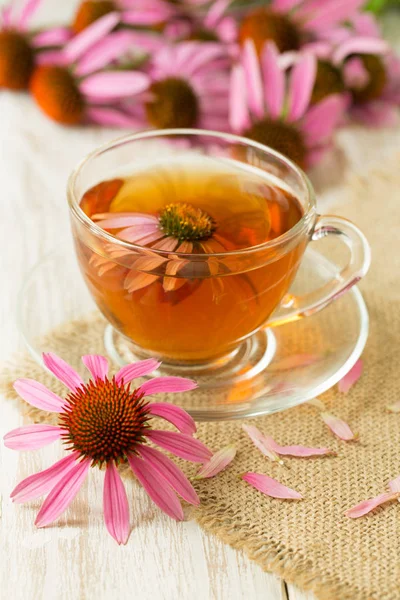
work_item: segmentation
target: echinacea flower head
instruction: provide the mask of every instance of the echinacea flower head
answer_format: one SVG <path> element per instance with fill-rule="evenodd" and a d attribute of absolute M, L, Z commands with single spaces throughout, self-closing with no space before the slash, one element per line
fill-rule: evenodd
<path fill-rule="evenodd" d="M 159 128 L 185 128 L 196 127 L 217 130 L 225 130 L 228 124 L 226 114 L 229 84 L 229 79 L 227 67 L 228 59 L 224 45 L 217 43 L 204 43 L 191 41 L 165 47 L 154 54 L 148 71 L 151 81 L 148 94 L 148 98 L 145 103 L 145 118 L 150 125 Z"/>
<path fill-rule="evenodd" d="M 31 33 L 28 29 L 31 19 L 39 6 L 41 0 L 25 0 L 21 3 L 12 2 L 2 10 L 0 20 L 0 88 L 6 88 L 14 90 L 22 90 L 27 88 L 34 68 L 37 55 L 45 48 L 59 46 L 66 42 L 69 37 L 68 29 L 59 27 Z"/>
<path fill-rule="evenodd" d="M 132 97 L 143 92 L 148 86 L 149 80 L 146 74 L 133 70 L 118 69 L 118 62 L 132 46 L 132 36 L 135 32 L 113 31 L 119 20 L 118 14 L 114 12 L 106 15 L 72 38 L 60 52 L 44 52 L 40 58 L 40 64 L 35 70 L 31 79 L 30 90 L 40 108 L 52 119 L 65 125 L 75 125 L 84 121 L 92 121 L 110 125 L 132 126 L 132 118 L 117 109 L 115 105 L 124 98 Z M 105 67 L 109 68 L 105 71 L 101 72 Z"/>
<path fill-rule="evenodd" d="M 188 203 L 176 202 L 168 204 L 156 215 L 136 213 L 100 213 L 92 215 L 92 219 L 104 229 L 109 231 L 118 230 L 117 238 L 149 248 L 149 252 L 135 257 L 124 282 L 125 289 L 130 293 L 134 292 L 162 279 L 164 290 L 168 292 L 179 289 L 188 282 L 184 275 L 185 269 L 190 263 L 183 255 L 198 254 L 209 255 L 226 251 L 230 243 L 218 233 L 218 225 L 206 211 Z M 119 266 L 117 262 L 113 262 L 93 254 L 92 264 L 102 273 Z M 210 275 L 213 271 L 214 263 L 211 256 L 207 262 Z M 177 253 L 176 256 L 157 253 L 151 252 L 152 249 L 166 253 Z M 151 271 L 164 269 L 163 277 Z M 130 252 L 123 249 L 116 249 L 117 253 L 122 252 L 122 256 Z"/>
<path fill-rule="evenodd" d="M 154 502 L 166 513 L 177 520 L 183 520 L 182 506 L 175 492 L 191 504 L 199 504 L 197 495 L 190 483 L 174 462 L 148 443 L 150 442 L 181 458 L 198 463 L 208 462 L 213 453 L 203 444 L 191 436 L 196 430 L 193 420 L 182 408 L 166 403 L 153 403 L 146 400 L 149 395 L 166 392 L 182 392 L 194 389 L 197 385 L 191 380 L 175 377 L 160 377 L 148 380 L 134 388 L 131 384 L 135 378 L 145 376 L 157 369 L 160 363 L 150 358 L 124 367 L 111 378 L 108 377 L 108 363 L 105 357 L 98 355 L 86 355 L 81 358 L 93 377 L 86 384 L 74 369 L 57 356 L 49 353 L 43 355 L 44 364 L 70 391 L 63 399 L 38 382 L 28 379 L 16 380 L 14 388 L 25 401 L 38 408 L 59 414 L 59 426 L 38 424 L 21 427 L 10 432 L 4 438 L 6 447 L 17 450 L 32 450 L 44 447 L 59 438 L 69 454 L 47 469 L 27 478 L 17 485 L 11 495 L 14 501 L 20 503 L 48 494 L 42 505 L 35 522 L 38 527 L 45 526 L 57 519 L 70 504 L 84 482 L 90 467 L 105 467 L 104 494 L 104 516 L 108 532 L 120 543 L 126 543 L 129 533 L 129 508 L 125 489 L 118 471 L 118 464 L 127 463 Z M 152 425 L 153 416 L 163 419 L 177 427 L 178 432 L 157 430 Z"/>
<path fill-rule="evenodd" d="M 364 0 L 274 0 L 266 7 L 261 7 L 247 13 L 240 26 L 239 35 L 240 42 L 244 44 L 247 39 L 253 40 L 257 51 L 260 55 L 266 41 L 273 41 L 278 49 L 282 52 L 299 50 L 305 44 L 313 40 L 317 39 L 331 29 L 345 23 L 353 17 L 364 3 Z"/>
<path fill-rule="evenodd" d="M 313 166 L 330 146 L 332 135 L 340 120 L 345 108 L 345 101 L 341 95 L 332 95 L 310 107 L 312 92 L 316 74 L 316 58 L 311 54 L 305 52 L 289 71 L 282 65 L 279 54 L 274 44 L 270 42 L 266 44 L 259 60 L 253 41 L 247 40 L 243 49 L 241 63 L 233 68 L 231 78 L 230 113 L 230 124 L 233 131 L 280 152 L 304 168 Z"/>
<path fill-rule="evenodd" d="M 91 25 L 97 20 L 110 13 L 117 11 L 119 12 L 122 25 L 143 27 L 157 25 L 163 23 L 176 14 L 177 9 L 171 4 L 165 0 L 85 0 L 79 4 L 76 12 L 72 26 L 74 32 L 79 33 Z"/>

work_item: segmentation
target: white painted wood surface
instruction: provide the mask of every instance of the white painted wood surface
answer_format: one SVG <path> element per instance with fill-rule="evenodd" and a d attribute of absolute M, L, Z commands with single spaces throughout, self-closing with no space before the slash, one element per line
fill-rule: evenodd
<path fill-rule="evenodd" d="M 123 600 L 134 597 L 159 600 L 237 600 L 242 599 L 289 600 L 313 600 L 311 596 L 283 583 L 275 576 L 265 573 L 253 562 L 204 532 L 192 521 L 176 524 L 157 509 L 142 490 L 128 484 L 133 530 L 127 547 L 118 547 L 105 530 L 102 517 L 102 475 L 96 471 L 90 473 L 89 481 L 65 515 L 53 526 L 37 531 L 33 523 L 40 502 L 15 507 L 8 498 L 11 489 L 24 477 L 49 465 L 59 456 L 60 448 L 55 445 L 42 451 L 20 454 L 1 447 L 0 464 L 2 505 L 0 527 L 0 598 L 15 600 Z M 116 132 L 60 128 L 42 116 L 27 96 L 0 92 L 0 180 L 1 184 L 0 253 L 0 361 L 23 347 L 14 318 L 17 292 L 33 264 L 56 244 L 69 227 L 64 189 L 68 174 L 77 161 L 99 144 L 115 136 Z M 390 152 L 399 147 L 399 130 L 385 133 L 383 145 L 382 135 L 368 132 L 343 132 L 340 136 L 341 145 L 351 154 L 353 169 L 363 169 L 376 158 L 374 148 Z M 61 22 L 70 16 L 75 0 L 48 1 L 41 12 L 42 21 Z M 21 416 L 13 404 L 1 399 L 0 435 L 21 424 Z M 42 290 L 42 318 L 55 309 L 46 290 Z M 325 190 L 323 204 L 327 206 L 336 200 L 341 191 L 335 186 Z M 316 177 L 319 182 L 325 175 L 322 167 Z M 62 274 L 54 274 L 54 286 Z"/>

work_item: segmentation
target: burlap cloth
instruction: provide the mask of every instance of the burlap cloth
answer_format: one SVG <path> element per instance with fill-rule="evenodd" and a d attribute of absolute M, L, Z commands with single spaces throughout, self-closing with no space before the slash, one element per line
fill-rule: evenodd
<path fill-rule="evenodd" d="M 400 597 L 400 506 L 395 502 L 358 521 L 344 517 L 345 510 L 363 499 L 374 496 L 384 491 L 388 481 L 400 474 L 400 415 L 388 413 L 385 406 L 400 399 L 398 340 L 400 336 L 400 258 L 399 245 L 400 217 L 400 160 L 397 158 L 364 178 L 353 176 L 346 187 L 345 204 L 336 211 L 355 221 L 367 235 L 373 250 L 373 262 L 369 275 L 360 285 L 367 303 L 371 320 L 370 337 L 364 353 L 365 373 L 348 395 L 340 395 L 333 389 L 323 397 L 330 410 L 350 423 L 352 428 L 360 434 L 360 442 L 347 444 L 334 438 L 318 416 L 315 409 L 306 405 L 256 420 L 257 426 L 283 444 L 298 443 L 311 446 L 327 446 L 338 452 L 337 458 L 288 459 L 289 469 L 270 462 L 256 450 L 241 428 L 241 422 L 201 423 L 197 435 L 214 450 L 234 441 L 240 450 L 232 466 L 217 477 L 195 484 L 201 498 L 201 506 L 193 515 L 202 527 L 233 546 L 241 549 L 261 566 L 306 589 L 312 590 L 319 598 L 333 600 L 394 600 Z M 58 354 L 71 363 L 78 338 L 81 353 L 104 352 L 100 330 L 104 326 L 96 315 L 85 322 L 69 323 L 50 333 L 53 349 L 56 341 Z M 237 478 L 243 471 L 254 471 L 268 474 L 302 493 L 305 500 L 298 502 L 282 501 L 265 497 Z M 64 389 L 29 357 L 12 362 L 2 371 L 1 388 L 7 397 L 15 397 L 10 383 L 19 376 L 35 378 L 62 394 Z M 30 421 L 49 420 L 49 415 L 21 404 Z M 193 465 L 185 465 L 187 472 L 193 475 Z"/>

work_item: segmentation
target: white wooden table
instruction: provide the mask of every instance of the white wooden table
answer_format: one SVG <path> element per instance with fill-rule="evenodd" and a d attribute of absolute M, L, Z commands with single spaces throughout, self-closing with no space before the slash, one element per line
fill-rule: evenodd
<path fill-rule="evenodd" d="M 33 522 L 40 502 L 14 506 L 9 499 L 9 493 L 20 479 L 49 465 L 60 456 L 60 447 L 56 444 L 41 451 L 19 454 L 1 447 L 0 475 L 2 502 L 0 529 L 0 597 L 15 600 L 123 600 L 138 596 L 143 600 L 183 600 L 191 598 L 202 600 L 257 598 L 268 600 L 311 600 L 312 596 L 301 592 L 273 575 L 263 572 L 254 562 L 204 532 L 193 522 L 175 523 L 158 510 L 141 489 L 127 489 L 132 508 L 131 519 L 133 527 L 128 546 L 118 547 L 105 530 L 102 515 L 102 477 L 95 470 L 67 513 L 53 526 L 36 531 Z M 77 161 L 97 145 L 116 136 L 116 131 L 69 130 L 58 127 L 42 116 L 27 96 L 0 92 L 0 179 L 1 201 L 0 234 L 1 245 L 0 262 L 0 360 L 8 359 L 12 353 L 23 348 L 14 317 L 17 292 L 33 264 L 56 244 L 69 227 L 65 196 L 65 184 L 68 174 Z M 339 141 L 351 154 L 352 169 L 364 169 L 375 157 L 373 148 L 380 147 L 380 153 L 400 147 L 398 130 L 383 134 L 364 132 L 342 132 Z M 48 1 L 40 16 L 44 20 L 59 22 L 70 17 L 75 0 Z M 1 398 L 0 436 L 23 422 L 14 404 Z M 341 189 L 331 188 L 325 190 L 323 202 L 326 206 L 338 198 Z M 43 316 L 33 318 L 45 318 L 52 306 L 43 290 Z M 54 273 L 54 286 L 61 274 Z M 317 176 L 318 182 L 324 169 Z"/>

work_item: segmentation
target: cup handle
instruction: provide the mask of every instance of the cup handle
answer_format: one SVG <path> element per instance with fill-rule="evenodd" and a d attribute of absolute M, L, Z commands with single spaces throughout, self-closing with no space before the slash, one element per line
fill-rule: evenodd
<path fill-rule="evenodd" d="M 346 266 L 332 280 L 318 289 L 300 296 L 287 294 L 280 305 L 267 322 L 267 327 L 276 326 L 291 322 L 313 314 L 322 309 L 346 292 L 362 278 L 368 271 L 371 260 L 371 253 L 369 244 L 365 236 L 353 223 L 341 217 L 328 215 L 324 216 L 318 216 L 312 236 L 310 241 L 317 241 L 329 235 L 340 236 L 341 240 L 347 245 L 350 251 L 350 257 Z"/>

